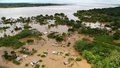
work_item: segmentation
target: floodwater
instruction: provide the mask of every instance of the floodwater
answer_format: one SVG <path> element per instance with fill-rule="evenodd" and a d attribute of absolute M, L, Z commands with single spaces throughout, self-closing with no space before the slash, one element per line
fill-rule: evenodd
<path fill-rule="evenodd" d="M 77 10 L 86 10 L 96 8 L 106 8 L 111 7 L 115 7 L 118 5 L 103 4 L 74 4 L 70 5 L 56 6 L 50 6 L 34 7 L 27 7 L 11 8 L 0 8 L 0 19 L 1 17 L 12 18 L 17 18 L 21 16 L 23 17 L 27 17 L 39 15 L 41 14 L 44 15 L 49 14 L 47 15 L 52 15 L 56 13 L 63 13 L 68 16 L 69 19 L 78 20 L 78 18 L 76 17 L 74 17 L 73 13 L 77 12 Z M 48 25 L 42 25 L 31 23 L 33 24 L 30 24 L 31 27 L 36 29 L 41 32 L 43 32 L 47 31 L 48 28 L 50 32 L 51 31 L 64 32 L 67 32 L 68 28 L 67 26 L 60 26 L 60 25 L 56 27 L 52 27 L 50 30 L 48 27 Z M 0 21 L 0 27 L 8 26 L 11 27 L 5 30 L 3 30 L 1 31 L 0 29 L 0 37 L 4 37 L 4 34 L 12 36 L 13 35 L 17 34 L 19 31 L 15 32 L 17 31 L 14 31 L 14 29 L 16 26 L 19 27 L 23 27 L 23 24 L 22 23 L 12 24 L 14 25 L 6 24 L 2 24 Z"/>
<path fill-rule="evenodd" d="M 10 18 L 10 17 L 14 18 L 22 16 L 22 17 L 26 17 L 40 15 L 40 14 L 47 15 L 45 14 L 52 15 L 56 13 L 64 13 L 71 19 L 77 19 L 77 18 L 73 16 L 73 12 L 74 13 L 78 10 L 86 10 L 96 8 L 103 8 L 114 7 L 118 5 L 103 4 L 71 4 L 73 5 L 69 5 L 57 6 L 49 6 L 35 7 L 26 7 L 12 8 L 0 8 L 0 17 L 4 17 L 2 16 L 6 17 Z"/>
<path fill-rule="evenodd" d="M 0 8 L 0 17 L 4 17 L 2 16 L 9 18 L 17 18 L 21 16 L 23 17 L 27 17 L 34 16 L 42 14 L 44 15 L 49 14 L 47 15 L 52 15 L 56 13 L 64 13 L 71 19 L 77 20 L 77 18 L 73 16 L 73 12 L 74 13 L 78 10 L 86 10 L 96 8 L 101 8 L 114 7 L 117 5 L 107 5 L 93 4 L 89 5 L 91 4 L 80 4 L 82 5 L 77 4 L 79 5 L 74 5 L 58 6 L 54 6 L 34 7 L 30 7 L 14 8 Z M 60 25 L 56 27 L 51 27 L 49 30 L 48 25 L 42 25 L 34 23 L 30 23 L 29 25 L 33 28 L 36 29 L 41 32 L 46 32 L 47 30 L 52 31 L 63 32 L 67 32 L 68 28 L 68 27 L 64 25 Z M 0 20 L 0 27 L 9 27 L 8 29 L 4 30 L 0 30 L 0 37 L 4 37 L 4 34 L 9 35 L 14 35 L 18 33 L 19 32 L 21 31 L 14 31 L 15 27 L 19 27 L 23 28 L 24 24 L 22 23 L 10 24 L 2 24 Z M 42 51 L 43 53 L 45 49 L 49 49 L 50 58 L 51 57 L 52 57 L 56 59 L 56 55 L 55 58 L 53 54 L 52 56 L 51 53 L 53 50 L 57 50 L 64 51 L 66 48 L 61 48 L 51 47 L 51 44 L 55 41 L 49 40 L 51 41 L 47 41 L 46 46 L 42 47 L 40 47 L 41 43 L 39 45 L 29 46 L 30 48 L 34 47 L 38 48 L 38 52 L 40 52 L 39 55 Z M 47 68 L 51 66 L 53 66 L 53 68 L 58 67 L 67 68 L 69 68 L 64 65 L 63 64 L 62 62 L 66 60 L 63 58 L 59 58 L 59 61 L 51 61 L 51 59 L 46 58 L 43 63 L 44 63 L 49 66 Z M 6 62 L 2 62 L 6 60 L 1 59 L 3 58 L 1 56 L 0 58 L 0 63 L 2 63 L 2 65 L 3 65 L 9 66 L 7 67 L 18 68 L 23 68 L 25 64 L 30 62 L 34 60 L 32 59 L 36 59 L 40 58 L 36 55 L 37 56 L 33 56 L 26 59 L 24 63 L 23 61 L 22 67 L 20 66 L 16 66 L 10 63 L 7 63 L 8 64 L 6 65 L 6 63 Z M 82 61 L 80 63 L 79 62 L 80 66 L 79 68 L 88 68 L 92 67 L 85 61 Z M 0 47 L 0 55 L 2 55 L 4 51 L 6 51 L 10 52 L 12 49 L 10 48 Z M 73 45 L 75 41 L 74 39 L 69 39 L 71 40 L 67 40 L 70 41 Z M 73 35 L 77 40 L 80 39 L 77 35 Z M 69 48 L 67 47 L 67 50 L 72 51 L 71 47 L 74 47 L 72 46 Z M 77 63 L 74 68 L 78 68 L 78 65 Z M 54 21 L 50 22 L 48 22 L 54 24 Z M 48 60 L 50 60 L 50 63 L 48 63 Z M 51 63 L 56 63 L 54 64 Z"/>

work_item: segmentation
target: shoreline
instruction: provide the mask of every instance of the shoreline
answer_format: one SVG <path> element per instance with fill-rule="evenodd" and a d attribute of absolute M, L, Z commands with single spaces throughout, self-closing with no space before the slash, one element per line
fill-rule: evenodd
<path fill-rule="evenodd" d="M 45 14 L 52 15 L 56 13 L 64 13 L 68 16 L 69 16 L 70 19 L 75 19 L 73 18 L 77 19 L 73 16 L 72 17 L 73 13 L 74 13 L 79 10 L 87 10 L 97 8 L 105 8 L 114 7 L 118 7 L 113 5 L 114 6 L 105 6 L 101 5 L 100 7 L 100 5 L 98 6 L 93 4 L 93 6 L 89 6 L 89 5 L 90 4 L 81 6 L 76 4 L 71 4 L 71 5 L 57 6 L 48 6 L 34 7 L 26 7 L 12 8 L 0 8 L 0 13 L 1 11 L 0 15 L 2 15 L 0 17 L 15 18 L 17 18 L 21 16 L 24 17 L 29 17 L 42 14 L 43 15 L 47 15 Z M 22 11 L 23 10 L 25 11 Z"/>

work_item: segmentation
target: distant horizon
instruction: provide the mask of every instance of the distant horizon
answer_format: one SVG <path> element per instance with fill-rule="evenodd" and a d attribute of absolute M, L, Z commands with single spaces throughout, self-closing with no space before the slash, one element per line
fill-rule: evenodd
<path fill-rule="evenodd" d="M 64 4 L 69 4 L 73 3 L 71 4 L 84 3 L 94 3 L 107 4 L 120 4 L 120 0 L 95 0 L 97 1 L 93 0 L 83 0 L 85 1 L 81 0 L 65 0 L 61 1 L 55 0 L 0 0 L 0 3 L 51 3 Z"/>
<path fill-rule="evenodd" d="M 70 5 L 75 4 L 102 4 L 115 5 L 120 5 L 120 4 L 110 3 L 112 4 L 108 3 L 37 3 L 25 2 L 18 2 L 6 3 L 7 2 L 3 3 L 5 2 L 0 2 L 2 4 L 13 4 L 17 3 L 20 4 L 24 3 L 29 4 L 68 4 L 68 5 L 72 4 Z"/>

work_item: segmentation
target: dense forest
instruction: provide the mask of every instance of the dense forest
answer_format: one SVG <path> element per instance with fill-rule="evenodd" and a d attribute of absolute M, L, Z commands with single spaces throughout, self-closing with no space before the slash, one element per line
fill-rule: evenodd
<path fill-rule="evenodd" d="M 92 68 L 120 68 L 120 44 L 115 42 L 115 40 L 119 40 L 120 38 L 120 7 L 115 7 L 117 8 L 110 8 L 96 9 L 92 9 L 88 10 L 76 11 L 78 12 L 73 14 L 78 17 L 81 21 L 86 22 L 90 22 L 94 23 L 98 22 L 102 23 L 100 22 L 107 22 L 107 25 L 104 26 L 111 28 L 113 30 L 107 31 L 109 30 L 102 29 L 96 28 L 98 29 L 93 28 L 95 29 L 89 28 L 81 28 L 80 33 L 86 34 L 94 37 L 93 41 L 84 40 L 80 40 L 76 42 L 75 49 L 80 52 L 80 53 L 92 66 Z"/>
<path fill-rule="evenodd" d="M 67 5 L 65 4 L 60 4 L 48 3 L 0 3 L 0 8 L 8 8 L 21 7 L 31 7 L 42 6 L 46 6 L 59 5 Z"/>
<path fill-rule="evenodd" d="M 115 39 L 120 39 L 119 35 L 120 35 L 120 30 L 119 29 L 120 29 L 120 13 L 119 12 L 120 12 L 120 7 L 115 7 L 115 8 L 102 8 L 102 9 L 79 10 L 79 11 L 77 11 L 77 13 L 74 13 L 74 15 L 80 19 L 80 21 L 82 21 L 82 22 L 93 22 L 93 23 L 100 22 L 102 24 L 102 23 L 108 23 L 105 26 L 111 28 L 112 30 L 111 30 L 111 33 L 116 32 L 113 36 L 114 36 Z M 94 32 L 96 31 L 95 29 L 90 29 L 90 28 L 87 28 L 85 29 L 83 28 L 82 32 L 86 33 L 91 34 L 91 33 L 94 34 Z M 97 31 L 102 29 L 97 29 Z M 99 32 L 102 32 L 100 31 L 98 32 L 99 35 Z M 105 32 L 107 32 L 106 30 Z M 96 34 L 97 32 L 95 33 Z M 104 31 L 104 30 L 103 30 Z"/>
<path fill-rule="evenodd" d="M 73 14 L 78 17 L 80 20 L 90 22 L 98 22 L 96 21 L 105 22 L 109 22 L 116 21 L 120 21 L 120 12 L 119 14 L 120 10 L 120 7 L 115 7 L 117 8 L 110 8 L 96 9 L 92 9 L 88 10 L 76 11 L 78 12 Z"/>

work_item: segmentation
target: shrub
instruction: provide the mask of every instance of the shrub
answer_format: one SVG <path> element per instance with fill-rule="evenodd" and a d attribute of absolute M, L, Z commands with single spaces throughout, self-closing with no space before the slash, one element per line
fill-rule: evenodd
<path fill-rule="evenodd" d="M 26 63 L 25 66 L 28 67 L 30 65 Z"/>
<path fill-rule="evenodd" d="M 74 58 L 69 58 L 68 61 L 70 62 L 74 60 Z"/>
<path fill-rule="evenodd" d="M 35 41 L 33 40 L 27 40 L 27 43 L 33 43 Z"/>
<path fill-rule="evenodd" d="M 120 39 L 120 30 L 116 31 L 113 35 L 113 38 L 116 40 Z"/>
<path fill-rule="evenodd" d="M 74 60 L 79 61 L 83 60 L 79 57 L 78 57 Z"/>
<path fill-rule="evenodd" d="M 13 60 L 13 63 L 17 65 L 20 65 L 20 62 L 15 60 Z"/>
<path fill-rule="evenodd" d="M 65 53 L 65 56 L 70 56 L 70 53 Z"/>
<path fill-rule="evenodd" d="M 41 66 L 38 64 L 36 64 L 34 68 L 39 68 Z"/>
<path fill-rule="evenodd" d="M 42 65 L 42 68 L 46 67 L 44 66 L 46 65 Z"/>
<path fill-rule="evenodd" d="M 67 46 L 69 47 L 71 43 L 72 42 L 68 42 Z"/>
<path fill-rule="evenodd" d="M 42 58 L 46 57 L 46 55 L 41 55 Z"/>
<path fill-rule="evenodd" d="M 54 39 L 58 42 L 62 42 L 64 40 L 63 36 L 62 36 L 57 32 L 53 32 L 47 35 L 49 36 L 46 37 L 53 39 Z"/>
<path fill-rule="evenodd" d="M 39 60 L 39 62 L 43 62 L 43 60 Z"/>

